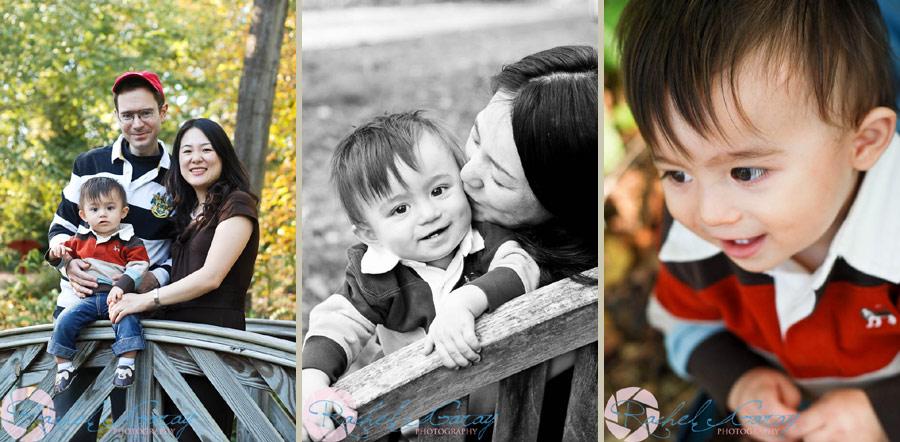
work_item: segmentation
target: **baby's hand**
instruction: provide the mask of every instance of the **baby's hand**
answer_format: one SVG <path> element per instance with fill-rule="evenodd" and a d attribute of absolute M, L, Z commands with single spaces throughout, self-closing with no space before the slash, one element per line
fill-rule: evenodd
<path fill-rule="evenodd" d="M 71 250 L 71 248 L 67 247 L 61 243 L 54 246 L 49 249 L 49 256 L 54 259 L 60 259 L 66 257 Z"/>
<path fill-rule="evenodd" d="M 807 409 L 801 412 L 796 424 L 786 432 L 786 436 L 807 441 L 844 441 L 848 440 L 865 441 L 887 441 L 888 439 L 866 394 L 861 389 L 843 389 L 828 392 L 815 402 Z"/>
<path fill-rule="evenodd" d="M 739 378 L 732 387 L 727 400 L 729 409 L 733 411 L 740 410 L 739 415 L 775 415 L 789 423 L 769 426 L 758 425 L 748 428 L 751 437 L 758 440 L 776 442 L 785 442 L 799 440 L 788 436 L 787 430 L 796 422 L 797 408 L 803 399 L 800 390 L 786 374 L 770 367 L 757 367 L 746 372 Z M 777 434 L 771 434 L 767 431 L 752 431 L 756 430 L 768 430 L 772 428 L 778 429 Z"/>
<path fill-rule="evenodd" d="M 302 392 L 304 396 L 302 414 L 302 442 L 310 442 L 323 440 L 325 436 L 335 430 L 334 423 L 330 417 L 337 415 L 345 416 L 353 412 L 352 408 L 342 402 L 336 397 L 330 397 L 326 400 L 317 399 L 312 395 L 322 389 L 330 386 L 330 380 L 325 373 L 317 369 L 303 369 L 302 374 Z"/>
<path fill-rule="evenodd" d="M 423 353 L 427 355 L 434 351 L 438 354 L 444 366 L 450 368 L 467 367 L 472 362 L 478 362 L 482 359 L 479 354 L 481 346 L 475 333 L 475 316 L 465 302 L 465 298 L 458 293 L 467 287 L 463 287 L 449 294 L 436 308 L 436 316 L 429 329 Z"/>
<path fill-rule="evenodd" d="M 121 300 L 124 293 L 124 290 L 119 287 L 113 287 L 110 291 L 107 296 L 107 305 L 109 306 Z"/>

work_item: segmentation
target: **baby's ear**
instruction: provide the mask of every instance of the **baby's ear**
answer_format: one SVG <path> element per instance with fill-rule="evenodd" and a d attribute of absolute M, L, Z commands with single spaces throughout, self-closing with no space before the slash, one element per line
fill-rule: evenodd
<path fill-rule="evenodd" d="M 861 171 L 867 170 L 875 164 L 892 140 L 896 131 L 897 115 L 893 110 L 885 107 L 878 107 L 873 109 L 866 115 L 855 134 L 853 140 L 854 149 L 852 163 L 854 168 Z"/>
<path fill-rule="evenodd" d="M 352 232 L 359 240 L 368 245 L 373 245 L 378 243 L 378 239 L 374 232 L 367 226 L 363 224 L 358 225 L 352 225 Z"/>
<path fill-rule="evenodd" d="M 84 210 L 81 209 L 80 208 L 78 213 L 80 217 L 83 221 L 87 222 L 86 214 Z"/>

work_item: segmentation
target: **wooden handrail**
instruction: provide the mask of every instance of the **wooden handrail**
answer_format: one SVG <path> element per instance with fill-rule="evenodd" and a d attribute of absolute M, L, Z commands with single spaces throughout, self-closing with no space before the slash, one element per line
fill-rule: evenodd
<path fill-rule="evenodd" d="M 466 369 L 452 370 L 444 368 L 436 354 L 422 356 L 423 342 L 412 344 L 338 380 L 333 387 L 349 392 L 356 402 L 359 423 L 351 434 L 374 440 L 403 425 L 407 419 L 413 420 L 425 415 L 451 401 L 467 395 L 484 386 L 496 382 L 553 358 L 597 341 L 598 311 L 598 286 L 587 286 L 571 280 L 563 280 L 517 298 L 479 319 L 476 324 L 476 332 L 482 345 L 482 361 Z M 588 277 L 597 278 L 599 272 L 596 268 L 583 273 Z M 398 410 L 393 426 L 387 423 Z M 375 422 L 384 415 L 379 424 Z"/>
<path fill-rule="evenodd" d="M 127 391 L 126 410 L 135 410 L 141 416 L 157 415 L 160 409 L 152 409 L 150 400 L 159 400 L 163 391 L 175 400 L 183 414 L 193 414 L 202 418 L 191 422 L 191 427 L 202 437 L 214 441 L 225 437 L 209 419 L 209 415 L 190 390 L 180 373 L 208 377 L 238 418 L 238 440 L 294 440 L 296 419 L 296 324 L 291 321 L 248 320 L 248 332 L 206 325 L 173 321 L 141 320 L 148 349 L 138 353 L 135 385 Z M 34 385 L 46 392 L 51 392 L 56 370 L 55 360 L 44 350 L 52 332 L 52 325 L 46 324 L 16 329 L 0 331 L 0 397 L 4 397 L 17 385 Z M 91 414 L 112 390 L 112 375 L 117 360 L 109 347 L 115 337 L 108 321 L 97 321 L 79 333 L 78 352 L 73 362 L 76 367 L 94 367 L 103 369 L 101 374 L 70 409 L 73 416 Z M 135 427 L 126 412 L 113 426 L 101 442 L 113 440 L 151 440 L 146 433 L 137 436 L 124 432 Z M 26 402 L 17 411 L 16 425 L 27 426 L 23 416 L 38 417 L 40 405 L 35 402 Z M 57 425 L 48 436 L 60 440 L 70 439 L 78 427 Z M 152 424 L 148 420 L 138 424 L 138 430 L 150 429 Z M 154 433 L 153 439 L 169 440 L 170 434 Z M 0 430 L 0 442 L 11 440 L 10 435 Z"/>

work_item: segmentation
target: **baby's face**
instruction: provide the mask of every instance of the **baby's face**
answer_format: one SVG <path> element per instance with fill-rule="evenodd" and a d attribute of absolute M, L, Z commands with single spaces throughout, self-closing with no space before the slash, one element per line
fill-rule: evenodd
<path fill-rule="evenodd" d="M 360 235 L 367 243 L 377 243 L 403 259 L 424 262 L 444 268 L 452 258 L 452 254 L 470 228 L 471 220 L 471 211 L 461 183 L 458 166 L 451 154 L 430 134 L 426 133 L 419 142 L 417 160 L 420 171 L 415 171 L 404 164 L 399 165 L 400 174 L 408 189 L 393 181 L 388 196 L 372 204 L 365 205 L 363 213 L 367 225 L 356 227 L 364 232 Z"/>
<path fill-rule="evenodd" d="M 104 195 L 100 199 L 85 201 L 79 212 L 82 219 L 86 221 L 94 232 L 100 235 L 107 236 L 117 231 L 120 223 L 126 216 L 128 212 L 128 207 L 123 204 L 120 198 L 116 195 Z"/>
<path fill-rule="evenodd" d="M 820 265 L 852 199 L 858 172 L 851 165 L 853 143 L 850 130 L 836 128 L 822 121 L 805 91 L 796 84 L 775 86 L 760 78 L 744 75 L 738 84 L 738 92 L 744 112 L 759 132 L 747 128 L 736 113 L 730 91 L 714 97 L 715 112 L 725 129 L 725 137 L 709 136 L 705 139 L 677 116 L 673 122 L 678 138 L 693 158 L 689 161 L 668 145 L 661 146 L 655 162 L 660 174 L 668 208 L 675 219 L 702 238 L 719 247 L 737 264 L 747 271 L 759 272 L 771 269 L 793 257 L 802 264 Z"/>

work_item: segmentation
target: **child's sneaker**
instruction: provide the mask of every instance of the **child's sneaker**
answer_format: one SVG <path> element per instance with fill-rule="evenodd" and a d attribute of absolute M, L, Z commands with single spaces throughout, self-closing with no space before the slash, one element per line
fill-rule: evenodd
<path fill-rule="evenodd" d="M 57 372 L 55 380 L 54 391 L 58 394 L 66 390 L 77 375 L 76 370 L 72 367 L 68 367 Z"/>
<path fill-rule="evenodd" d="M 114 383 L 115 387 L 120 388 L 128 388 L 133 384 L 134 380 L 134 367 L 127 365 L 119 365 L 116 370 L 115 374 Z"/>

